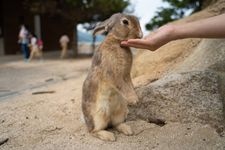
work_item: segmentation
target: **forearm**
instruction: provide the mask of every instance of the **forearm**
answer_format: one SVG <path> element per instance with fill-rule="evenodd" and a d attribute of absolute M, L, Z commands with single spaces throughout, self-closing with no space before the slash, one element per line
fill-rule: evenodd
<path fill-rule="evenodd" d="M 225 14 L 223 14 L 218 16 L 212 17 L 205 19 L 192 22 L 180 25 L 176 25 L 175 28 L 175 34 L 174 38 L 176 39 L 189 38 L 225 38 Z"/>

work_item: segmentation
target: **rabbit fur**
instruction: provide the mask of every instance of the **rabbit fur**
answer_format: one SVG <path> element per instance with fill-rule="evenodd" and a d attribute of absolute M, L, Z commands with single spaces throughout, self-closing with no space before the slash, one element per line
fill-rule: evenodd
<path fill-rule="evenodd" d="M 92 64 L 86 79 L 83 84 L 82 105 L 82 109 L 84 117 L 85 122 L 87 126 L 89 132 L 94 136 L 100 139 L 108 141 L 115 141 L 116 139 L 113 133 L 106 130 L 110 126 L 114 127 L 120 132 L 126 135 L 131 135 L 134 133 L 128 125 L 124 123 L 128 112 L 127 104 L 136 104 L 138 100 L 137 96 L 132 83 L 130 74 L 132 63 L 132 54 L 130 48 L 126 47 L 121 47 L 120 44 L 121 41 L 126 40 L 133 38 L 142 38 L 142 33 L 138 19 L 135 16 L 118 13 L 113 15 L 108 19 L 97 25 L 94 30 L 93 34 L 108 32 L 107 36 L 93 55 Z"/>

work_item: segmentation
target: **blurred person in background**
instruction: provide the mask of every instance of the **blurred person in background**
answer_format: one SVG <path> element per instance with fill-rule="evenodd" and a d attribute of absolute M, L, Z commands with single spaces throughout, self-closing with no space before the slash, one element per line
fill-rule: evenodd
<path fill-rule="evenodd" d="M 22 52 L 23 52 L 24 58 L 26 62 L 29 58 L 29 54 L 30 55 L 28 46 L 29 42 L 29 33 L 26 27 L 24 26 L 26 25 L 21 25 L 21 26 L 18 37 L 19 39 L 18 38 L 18 43 L 20 44 Z"/>
<path fill-rule="evenodd" d="M 40 38 L 38 38 L 37 43 L 39 51 L 39 53 L 42 60 L 43 58 L 43 48 L 44 44 L 43 46 L 43 40 Z"/>
<path fill-rule="evenodd" d="M 29 45 L 31 53 L 29 58 L 29 62 L 30 61 L 36 56 L 40 58 L 41 60 L 42 58 L 42 50 L 39 49 L 38 40 L 36 35 L 35 34 L 31 34 L 30 37 L 30 45 Z"/>
<path fill-rule="evenodd" d="M 68 44 L 70 40 L 68 36 L 66 35 L 62 35 L 60 38 L 59 42 L 62 49 L 61 48 L 61 53 L 60 57 L 61 59 L 65 58 L 66 54 L 67 56 L 68 50 Z"/>

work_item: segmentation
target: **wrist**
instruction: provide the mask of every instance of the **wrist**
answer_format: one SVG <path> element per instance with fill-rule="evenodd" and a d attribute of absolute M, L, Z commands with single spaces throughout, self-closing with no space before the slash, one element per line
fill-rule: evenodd
<path fill-rule="evenodd" d="M 183 29 L 181 25 L 173 25 L 173 34 L 172 32 L 173 37 L 172 35 L 173 40 L 183 39 L 184 38 Z"/>
<path fill-rule="evenodd" d="M 164 28 L 166 29 L 164 30 L 166 33 L 166 37 L 167 35 L 168 42 L 171 41 L 176 40 L 181 38 L 181 30 L 179 25 L 169 24 L 167 24 Z"/>
<path fill-rule="evenodd" d="M 174 33 L 176 41 L 178 39 L 182 39 L 192 37 L 193 36 L 192 33 L 193 33 L 192 29 L 189 24 L 190 23 L 186 23 L 186 24 L 175 25 L 174 30 L 175 33 Z"/>

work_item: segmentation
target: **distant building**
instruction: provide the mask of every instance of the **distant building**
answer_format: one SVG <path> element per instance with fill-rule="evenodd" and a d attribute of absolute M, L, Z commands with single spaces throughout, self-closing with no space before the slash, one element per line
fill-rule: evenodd
<path fill-rule="evenodd" d="M 4 0 L 0 0 L 0 55 L 14 54 L 21 53 L 20 48 L 17 42 L 18 40 L 18 36 L 19 28 L 21 24 L 25 24 L 29 26 L 28 27 L 29 31 L 33 32 L 38 36 L 42 38 L 44 43 L 44 51 L 46 51 L 60 49 L 59 44 L 59 39 L 62 34 L 66 34 L 72 39 L 73 34 L 74 30 L 74 26 L 71 26 L 71 22 L 66 21 L 65 19 L 59 16 L 38 15 L 34 15 L 29 12 L 28 11 L 23 9 L 22 2 L 23 1 L 18 0 L 14 1 Z"/>

